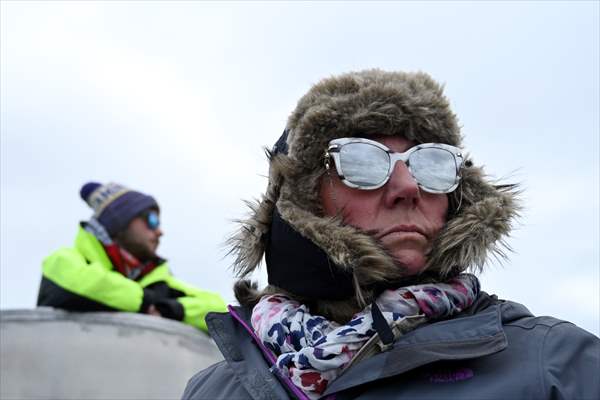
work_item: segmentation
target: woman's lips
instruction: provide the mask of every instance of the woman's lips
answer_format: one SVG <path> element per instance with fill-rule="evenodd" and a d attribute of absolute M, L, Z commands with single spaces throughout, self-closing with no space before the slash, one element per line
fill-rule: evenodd
<path fill-rule="evenodd" d="M 392 234 L 398 234 L 399 236 L 403 234 L 417 234 L 426 238 L 429 239 L 428 236 L 423 229 L 415 225 L 405 225 L 401 224 L 399 225 L 395 225 L 384 230 L 380 230 L 378 234 L 374 235 L 376 239 L 380 240 L 385 237 Z"/>

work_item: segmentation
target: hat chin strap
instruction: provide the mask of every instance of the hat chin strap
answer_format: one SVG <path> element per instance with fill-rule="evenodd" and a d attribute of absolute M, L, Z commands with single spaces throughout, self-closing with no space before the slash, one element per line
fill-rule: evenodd
<path fill-rule="evenodd" d="M 266 244 L 265 255 L 269 284 L 276 286 L 304 299 L 323 300 L 343 300 L 354 296 L 354 291 L 351 272 L 349 268 L 336 265 L 321 248 L 295 230 L 288 222 L 283 219 L 275 207 L 272 217 L 271 229 L 266 235 Z"/>

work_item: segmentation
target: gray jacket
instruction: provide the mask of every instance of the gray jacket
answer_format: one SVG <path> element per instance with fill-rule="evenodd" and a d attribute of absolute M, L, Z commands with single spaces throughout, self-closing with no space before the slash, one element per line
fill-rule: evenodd
<path fill-rule="evenodd" d="M 329 400 L 359 399 L 600 399 L 600 339 L 570 323 L 550 317 L 535 317 L 521 304 L 499 300 L 483 292 L 471 308 L 453 319 L 433 323 L 419 328 L 400 337 L 385 351 L 352 365 L 328 387 L 322 398 Z M 182 398 L 186 400 L 217 399 L 272 399 L 305 398 L 288 380 L 275 376 L 263 354 L 264 348 L 256 343 L 256 338 L 249 330 L 249 310 L 235 307 L 227 314 L 210 313 L 206 320 L 211 334 L 226 359 L 195 375 L 189 382 Z"/>

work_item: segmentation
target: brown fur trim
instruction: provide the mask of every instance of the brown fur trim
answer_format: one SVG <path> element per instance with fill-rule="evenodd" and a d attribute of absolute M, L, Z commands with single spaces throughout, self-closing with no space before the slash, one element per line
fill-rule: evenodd
<path fill-rule="evenodd" d="M 242 279 L 235 282 L 233 288 L 234 294 L 237 300 L 240 304 L 248 307 L 253 308 L 263 295 L 262 291 L 258 291 L 258 286 L 256 282 L 252 282 L 249 280 Z"/>
<path fill-rule="evenodd" d="M 486 261 L 490 255 L 500 260 L 506 258 L 506 251 L 511 251 L 505 240 L 510 234 L 514 220 L 518 218 L 520 209 L 518 198 L 520 191 L 517 184 L 500 185 L 496 186 L 485 179 L 482 169 L 477 167 L 463 168 L 461 184 L 453 195 L 462 197 L 460 209 L 449 220 L 437 238 L 428 257 L 428 264 L 427 269 L 439 271 L 441 277 L 446 276 L 453 271 L 470 269 L 475 272 L 482 270 Z"/>
<path fill-rule="evenodd" d="M 266 193 L 262 197 L 261 201 L 246 201 L 245 203 L 250 210 L 250 215 L 247 219 L 233 221 L 238 223 L 239 229 L 225 243 L 230 249 L 228 253 L 236 256 L 233 266 L 235 272 L 237 276 L 244 277 L 250 274 L 260 265 L 265 249 L 264 237 L 268 232 L 270 228 L 272 215 L 279 194 L 281 178 L 274 158 L 269 150 L 264 150 L 271 164 L 269 178 L 269 182 Z"/>

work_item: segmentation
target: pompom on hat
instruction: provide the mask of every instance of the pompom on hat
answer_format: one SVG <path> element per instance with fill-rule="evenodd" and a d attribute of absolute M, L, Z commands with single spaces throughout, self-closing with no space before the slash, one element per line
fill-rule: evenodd
<path fill-rule="evenodd" d="M 159 210 L 158 204 L 153 197 L 130 189 L 122 185 L 115 183 L 108 183 L 103 185 L 96 182 L 88 182 L 81 187 L 80 196 L 94 211 L 93 217 L 100 222 L 112 237 L 126 228 L 132 219 L 139 215 L 144 211 L 152 208 Z"/>

